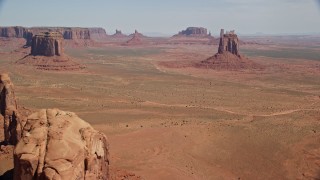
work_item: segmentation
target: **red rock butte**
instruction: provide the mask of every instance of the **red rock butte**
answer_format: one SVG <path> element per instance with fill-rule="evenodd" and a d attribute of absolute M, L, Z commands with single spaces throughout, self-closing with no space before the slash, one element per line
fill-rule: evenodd
<path fill-rule="evenodd" d="M 250 60 L 244 56 L 239 53 L 239 40 L 237 35 L 236 35 L 234 30 L 226 33 L 224 33 L 224 29 L 221 29 L 220 36 L 220 40 L 218 49 L 218 53 L 217 53 L 213 56 L 205 60 L 195 64 L 196 67 L 201 68 L 206 68 L 218 70 L 225 70 L 229 71 L 246 70 L 255 69 L 260 70 L 264 69 L 264 67 Z"/>
<path fill-rule="evenodd" d="M 222 54 L 227 51 L 237 56 L 240 56 L 239 51 L 239 40 L 237 35 L 236 35 L 234 30 L 226 33 L 225 35 L 224 30 L 225 29 L 221 29 L 220 36 L 220 40 L 218 52 L 220 54 Z"/>
<path fill-rule="evenodd" d="M 39 55 L 44 56 L 60 56 L 63 54 L 62 41 L 63 38 L 61 34 L 57 32 L 46 32 L 38 34 L 34 36 L 33 36 L 32 40 L 31 51 L 31 55 L 35 56 Z"/>
<path fill-rule="evenodd" d="M 45 32 L 36 35 L 32 38 L 31 49 L 31 54 L 17 61 L 18 64 L 32 65 L 41 70 L 67 71 L 72 71 L 84 69 L 85 67 L 76 62 L 71 58 L 63 54 L 63 38 L 61 33 L 57 32 Z"/>

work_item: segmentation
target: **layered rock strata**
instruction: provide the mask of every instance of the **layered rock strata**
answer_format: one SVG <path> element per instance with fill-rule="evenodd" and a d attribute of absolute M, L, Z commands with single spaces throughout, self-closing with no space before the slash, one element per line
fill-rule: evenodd
<path fill-rule="evenodd" d="M 41 33 L 36 35 L 32 38 L 31 53 L 31 55 L 36 56 L 40 55 L 43 56 L 60 56 L 63 54 L 62 41 L 62 36 L 60 33 L 54 32 L 44 32 L 46 33 Z"/>

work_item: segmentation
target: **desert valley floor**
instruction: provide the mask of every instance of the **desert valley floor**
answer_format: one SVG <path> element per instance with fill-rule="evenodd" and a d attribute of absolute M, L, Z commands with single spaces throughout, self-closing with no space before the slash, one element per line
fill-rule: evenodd
<path fill-rule="evenodd" d="M 90 47 L 66 46 L 65 53 L 87 67 L 83 70 L 73 72 L 36 70 L 33 66 L 22 65 L 15 63 L 30 52 L 30 48 L 22 48 L 24 42 L 17 40 L 0 45 L 0 72 L 9 74 L 15 86 L 16 97 L 20 105 L 30 109 L 53 108 L 74 112 L 81 118 L 87 121 L 96 129 L 106 134 L 110 143 L 111 167 L 114 171 L 125 170 L 137 175 L 133 178 L 148 179 L 298 179 L 320 179 L 320 45 L 278 44 L 243 44 L 240 51 L 253 61 L 264 66 L 261 70 L 226 71 L 191 67 L 182 65 L 194 61 L 201 61 L 216 53 L 217 45 L 160 44 L 133 46 L 126 46 L 104 43 Z M 0 175 L 13 168 L 13 161 L 11 157 L 1 157 Z M 182 63 L 180 68 L 171 68 L 170 64 Z"/>

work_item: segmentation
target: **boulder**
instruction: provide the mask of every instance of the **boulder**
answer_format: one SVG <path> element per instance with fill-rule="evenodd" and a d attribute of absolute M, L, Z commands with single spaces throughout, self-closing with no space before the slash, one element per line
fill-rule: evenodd
<path fill-rule="evenodd" d="M 16 100 L 14 92 L 14 87 L 8 75 L 9 74 L 1 74 L 0 77 L 0 118 L 1 130 L 3 133 L 2 139 L 0 139 L 1 143 L 2 141 L 8 144 L 15 145 L 20 140 L 21 136 L 21 129 L 23 121 L 23 120 L 22 116 L 18 113 Z"/>
<path fill-rule="evenodd" d="M 109 146 L 105 135 L 95 130 L 86 122 L 73 113 L 69 112 L 65 112 L 57 109 L 43 109 L 29 116 L 23 130 L 21 141 L 16 146 L 14 152 L 14 180 L 21 180 L 44 179 L 48 180 L 59 179 L 76 179 L 80 180 L 89 179 L 109 179 Z"/>
<path fill-rule="evenodd" d="M 61 56 L 63 52 L 62 43 L 62 37 L 60 33 L 52 32 L 44 32 L 46 33 L 41 33 L 36 35 L 32 38 L 31 53 L 31 55 L 35 56 L 39 55 L 44 56 L 53 56 L 58 55 L 56 56 Z"/>

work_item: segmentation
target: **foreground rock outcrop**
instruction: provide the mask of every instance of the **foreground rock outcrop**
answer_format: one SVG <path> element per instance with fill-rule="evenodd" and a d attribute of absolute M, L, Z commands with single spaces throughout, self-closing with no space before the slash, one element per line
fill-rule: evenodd
<path fill-rule="evenodd" d="M 0 142 L 4 142 L 6 144 L 16 145 L 19 140 L 20 140 L 21 136 L 21 128 L 23 125 L 23 117 L 19 114 L 17 109 L 18 109 L 16 100 L 14 92 L 14 87 L 8 75 L 9 74 L 1 74 L 0 77 L 0 131 L 4 134 L 0 137 L 5 137 L 2 139 L 0 139 Z"/>
<path fill-rule="evenodd" d="M 15 148 L 14 155 L 14 180 L 20 180 L 43 179 L 51 180 L 58 179 L 105 179 L 109 179 L 109 146 L 105 135 L 95 130 L 86 122 L 81 119 L 73 113 L 69 112 L 65 112 L 57 109 L 43 109 L 28 117 L 26 124 L 23 129 L 22 138 Z"/>

